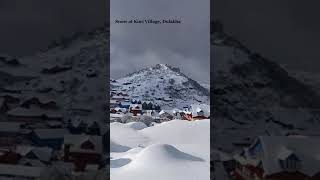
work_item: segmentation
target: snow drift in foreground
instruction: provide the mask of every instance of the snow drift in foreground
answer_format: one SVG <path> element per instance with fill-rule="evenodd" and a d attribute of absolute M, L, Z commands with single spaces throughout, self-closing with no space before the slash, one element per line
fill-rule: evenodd
<path fill-rule="evenodd" d="M 190 122 L 181 120 L 175 120 L 163 123 L 150 127 L 143 126 L 141 122 L 137 123 L 124 124 L 118 123 L 111 123 L 110 127 L 111 131 L 111 167 L 110 171 L 111 175 L 111 180 L 127 180 L 131 179 L 148 180 L 178 180 L 182 179 L 187 180 L 193 180 L 197 179 L 206 180 L 210 180 L 210 119 Z"/>

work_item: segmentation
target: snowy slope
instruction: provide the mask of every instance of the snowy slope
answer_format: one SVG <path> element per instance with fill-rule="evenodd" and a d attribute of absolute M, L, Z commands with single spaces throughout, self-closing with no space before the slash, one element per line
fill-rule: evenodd
<path fill-rule="evenodd" d="M 56 110 L 64 114 L 64 118 L 82 116 L 76 111 L 83 110 L 89 114 L 82 118 L 89 121 L 97 120 L 100 121 L 105 120 L 105 101 L 100 100 L 106 97 L 106 86 L 102 83 L 107 81 L 106 75 L 107 61 L 107 41 L 105 28 L 99 28 L 89 33 L 85 33 L 63 42 L 59 43 L 45 51 L 36 54 L 32 56 L 19 58 L 18 59 L 6 56 L 0 56 L 0 72 L 1 76 L 0 81 L 0 95 L 4 96 L 8 95 L 17 97 L 21 102 L 15 106 L 19 106 L 25 101 L 33 97 L 39 98 L 44 101 L 52 100 L 57 103 L 58 109 Z M 12 62 L 13 58 L 17 62 Z"/>
<path fill-rule="evenodd" d="M 111 123 L 111 157 L 111 179 L 116 180 L 139 179 L 144 180 L 157 179 L 175 180 L 179 179 L 192 180 L 198 179 L 209 180 L 210 174 L 209 170 L 210 166 L 209 160 L 210 152 L 210 120 L 206 120 L 190 122 L 179 120 L 175 120 L 163 123 L 151 127 L 146 127 L 137 131 L 137 126 L 141 127 L 141 124 L 132 126 L 132 124 Z"/>
<path fill-rule="evenodd" d="M 164 109 L 175 108 L 182 108 L 191 104 L 198 103 L 202 103 L 209 104 L 209 90 L 203 87 L 195 81 L 191 79 L 186 76 L 177 68 L 162 64 L 157 64 L 157 65 L 143 69 L 137 72 L 132 73 L 123 78 L 118 79 L 117 82 L 113 83 L 114 90 L 127 92 L 132 98 L 136 96 L 142 100 L 147 100 L 152 101 L 160 106 Z"/>
<path fill-rule="evenodd" d="M 215 148 L 220 148 L 230 152 L 241 146 L 252 142 L 253 139 L 260 135 L 284 135 L 291 132 L 303 134 L 312 134 L 318 130 L 320 126 L 318 109 L 320 109 L 320 97 L 314 89 L 293 77 L 281 66 L 251 51 L 234 38 L 227 35 L 220 29 L 214 31 L 214 37 L 212 40 L 212 51 L 214 62 L 214 88 L 213 92 L 214 104 L 214 118 L 213 125 L 215 130 L 212 135 L 212 143 Z"/>
<path fill-rule="evenodd" d="M 320 74 L 317 72 L 308 72 L 292 70 L 291 72 L 290 70 L 290 74 L 302 82 L 303 82 L 308 85 L 312 87 L 316 92 L 320 92 Z"/>

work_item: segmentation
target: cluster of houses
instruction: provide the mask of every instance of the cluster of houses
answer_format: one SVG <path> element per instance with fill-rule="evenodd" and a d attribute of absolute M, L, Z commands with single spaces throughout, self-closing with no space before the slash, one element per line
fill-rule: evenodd
<path fill-rule="evenodd" d="M 290 135 L 288 136 L 262 136 L 257 138 L 248 146 L 238 153 L 226 156 L 219 153 L 218 158 L 212 158 L 216 170 L 220 164 L 224 166 L 225 173 L 219 172 L 220 177 L 227 174 L 230 175 L 230 179 L 241 180 L 316 180 L 320 179 L 320 141 L 319 137 L 304 136 L 296 135 Z"/>
<path fill-rule="evenodd" d="M 151 117 L 160 122 L 165 121 L 176 119 L 188 120 L 190 121 L 194 120 L 209 119 L 210 117 L 210 109 L 209 105 L 203 104 L 193 104 L 181 110 L 176 108 L 175 109 L 167 110 L 161 109 L 161 107 L 155 104 L 151 101 L 141 101 L 138 97 L 132 98 L 127 94 L 122 92 L 111 91 L 110 106 L 110 115 L 111 121 L 117 121 L 125 115 L 137 116 L 146 115 Z"/>
<path fill-rule="evenodd" d="M 105 144 L 107 136 L 107 129 L 104 129 L 100 122 L 88 120 L 83 116 L 76 116 L 66 120 L 55 101 L 33 97 L 29 99 L 22 100 L 12 95 L 0 96 L 0 178 L 37 179 L 51 167 L 57 164 L 67 167 L 75 174 L 78 174 L 96 171 L 106 166 L 107 161 L 105 155 L 108 151 L 108 144 Z"/>

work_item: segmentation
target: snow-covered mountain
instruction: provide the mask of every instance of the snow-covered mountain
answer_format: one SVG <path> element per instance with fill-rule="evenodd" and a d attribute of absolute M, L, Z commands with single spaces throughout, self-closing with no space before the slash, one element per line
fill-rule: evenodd
<path fill-rule="evenodd" d="M 70 38 L 65 38 L 59 42 L 54 43 L 46 50 L 31 56 L 19 58 L 15 58 L 8 56 L 0 56 L 0 97 L 14 97 L 18 99 L 18 102 L 11 106 L 9 111 L 20 106 L 28 100 L 35 98 L 39 99 L 41 103 L 52 102 L 56 104 L 57 108 L 50 110 L 63 115 L 65 121 L 70 117 L 82 116 L 81 119 L 91 121 L 97 120 L 100 121 L 106 120 L 105 106 L 106 102 L 101 100 L 106 97 L 107 92 L 106 85 L 102 83 L 107 81 L 107 65 L 108 61 L 107 46 L 107 32 L 105 27 L 98 28 L 91 32 L 87 33 L 78 34 Z"/>
<path fill-rule="evenodd" d="M 112 90 L 124 92 L 128 94 L 133 98 L 151 101 L 159 105 L 164 109 L 169 108 L 182 108 L 190 105 L 196 103 L 200 103 L 209 104 L 210 96 L 209 90 L 200 85 L 199 83 L 191 79 L 182 73 L 178 68 L 163 64 L 158 64 L 151 67 L 148 67 L 136 72 L 130 74 L 125 77 L 119 79 L 112 83 Z"/>
<path fill-rule="evenodd" d="M 213 92 L 214 120 L 213 122 L 214 130 L 212 134 L 212 145 L 216 148 L 220 148 L 226 151 L 233 151 L 235 147 L 245 145 L 250 142 L 259 135 L 283 135 L 287 133 L 312 134 L 316 133 L 319 129 L 320 125 L 319 117 L 320 101 L 320 97 L 314 89 L 308 85 L 303 83 L 292 76 L 282 67 L 276 63 L 269 60 L 256 53 L 252 52 L 242 44 L 234 38 L 224 33 L 221 24 L 215 22 L 213 25 L 213 38 L 211 41 L 212 57 L 214 61 Z"/>

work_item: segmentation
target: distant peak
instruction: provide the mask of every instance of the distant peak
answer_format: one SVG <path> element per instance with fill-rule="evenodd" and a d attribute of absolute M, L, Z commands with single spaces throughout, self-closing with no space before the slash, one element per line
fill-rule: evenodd
<path fill-rule="evenodd" d="M 169 68 L 169 65 L 167 64 L 157 64 L 154 66 L 153 67 L 158 69 L 162 68 L 167 69 Z"/>
<path fill-rule="evenodd" d="M 176 72 L 180 72 L 180 69 L 176 67 L 172 66 L 168 64 L 155 64 L 157 65 L 153 66 L 153 69 L 158 69 L 171 70 Z"/>
<path fill-rule="evenodd" d="M 154 64 L 156 65 L 152 65 L 139 70 L 128 74 L 125 77 L 133 76 L 131 75 L 138 74 L 148 72 L 151 74 L 156 72 L 157 73 L 168 74 L 175 73 L 173 74 L 178 74 L 182 76 L 185 76 L 180 70 L 179 68 L 171 66 L 172 65 L 164 64 Z"/>

